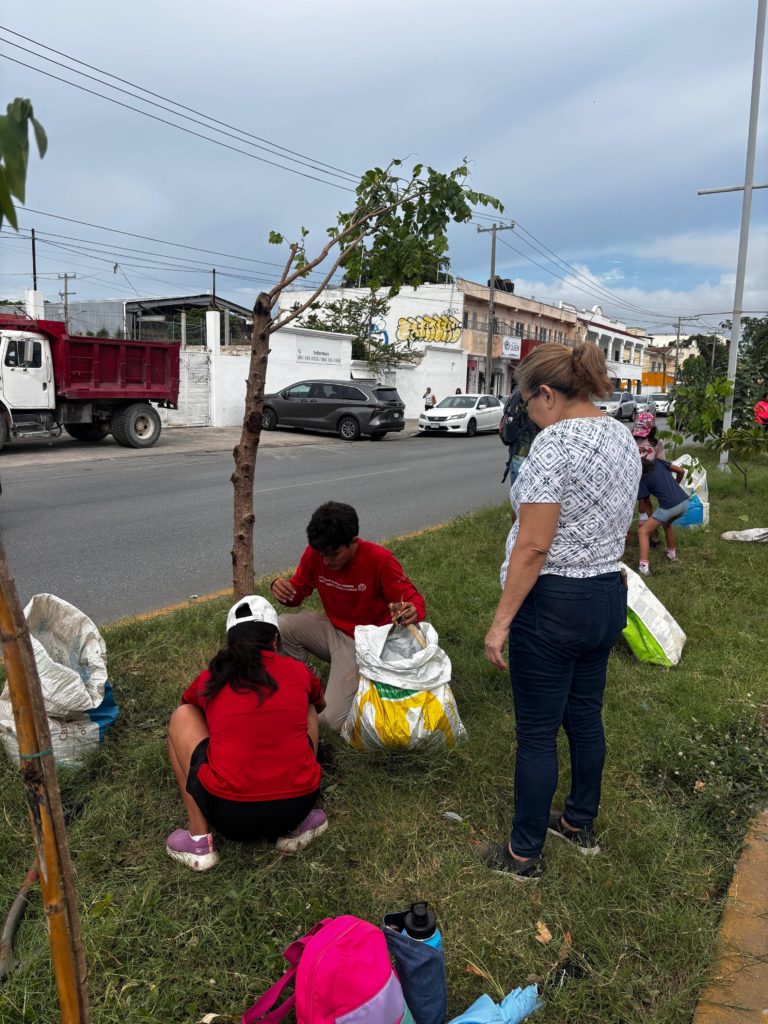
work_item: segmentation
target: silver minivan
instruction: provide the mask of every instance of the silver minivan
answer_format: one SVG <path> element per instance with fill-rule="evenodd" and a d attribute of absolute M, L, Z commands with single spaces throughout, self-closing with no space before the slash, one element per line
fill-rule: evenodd
<path fill-rule="evenodd" d="M 310 380 L 296 383 L 274 394 L 264 395 L 262 429 L 271 430 L 281 426 L 335 432 L 342 440 L 353 441 L 365 434 L 373 440 L 381 440 L 387 433 L 403 431 L 405 424 L 405 406 L 395 388 L 375 381 Z"/>

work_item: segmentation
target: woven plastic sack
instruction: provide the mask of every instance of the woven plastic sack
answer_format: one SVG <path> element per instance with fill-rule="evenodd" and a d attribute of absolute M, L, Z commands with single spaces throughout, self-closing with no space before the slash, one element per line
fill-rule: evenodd
<path fill-rule="evenodd" d="M 51 735 L 53 754 L 58 763 L 77 763 L 89 751 L 103 741 L 107 727 L 116 719 L 119 713 L 107 675 L 105 642 L 92 620 L 73 605 L 51 594 L 39 594 L 32 598 L 24 611 L 29 629 Z M 7 684 L 0 697 L 0 737 L 9 759 L 19 762 L 15 725 Z"/>
<path fill-rule="evenodd" d="M 627 625 L 623 632 L 624 638 L 639 661 L 666 667 L 677 665 L 681 657 L 686 640 L 686 635 L 674 618 L 647 586 L 641 576 L 623 564 L 622 569 L 626 572 L 628 585 L 627 614 Z"/>
<path fill-rule="evenodd" d="M 752 528 L 747 530 L 737 531 L 728 531 L 721 534 L 721 539 L 728 541 L 753 542 L 757 542 L 768 543 L 768 528 Z"/>
<path fill-rule="evenodd" d="M 709 518 L 709 505 L 703 503 L 695 493 L 689 500 L 689 504 L 685 513 L 673 522 L 672 526 L 686 528 L 697 526 L 707 525 Z"/>
<path fill-rule="evenodd" d="M 701 525 L 705 526 L 709 525 L 709 516 L 710 510 L 707 477 L 706 471 L 698 460 L 686 452 L 674 460 L 674 464 L 685 469 L 686 473 L 680 485 L 691 499 L 688 511 L 679 519 L 673 525 L 685 527 Z"/>
<path fill-rule="evenodd" d="M 357 750 L 451 746 L 464 739 L 466 735 L 450 685 L 451 661 L 439 646 L 437 633 L 430 624 L 423 622 L 418 625 L 428 644 L 423 649 L 408 631 L 385 626 L 356 626 L 355 631 L 356 658 L 360 674 L 357 693 L 341 736 Z"/>

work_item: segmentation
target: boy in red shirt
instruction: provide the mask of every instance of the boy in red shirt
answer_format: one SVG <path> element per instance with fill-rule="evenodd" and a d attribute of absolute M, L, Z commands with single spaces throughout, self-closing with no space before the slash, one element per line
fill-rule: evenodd
<path fill-rule="evenodd" d="M 182 695 L 182 702 L 171 717 L 168 732 L 169 755 L 188 818 L 188 829 L 176 829 L 166 840 L 167 854 L 197 872 L 210 869 L 219 861 L 211 828 L 234 841 L 276 840 L 278 852 L 291 853 L 303 848 L 328 827 L 325 812 L 315 807 L 322 773 L 315 756 L 318 740 L 318 714 L 325 706 L 320 680 L 293 659 L 277 653 L 279 638 L 277 614 L 265 598 L 251 595 L 234 604 L 227 617 L 227 643 Z"/>
<path fill-rule="evenodd" d="M 271 592 L 280 603 L 288 607 L 298 607 L 316 588 L 324 609 L 323 613 L 307 611 L 278 617 L 284 651 L 303 662 L 311 654 L 331 664 L 325 695 L 327 706 L 319 720 L 336 732 L 340 732 L 357 692 L 359 673 L 355 657 L 354 628 L 358 625 L 385 625 L 391 622 L 407 625 L 426 618 L 426 603 L 393 554 L 379 545 L 359 539 L 359 519 L 354 508 L 344 503 L 328 502 L 315 511 L 307 528 L 308 545 L 291 579 L 277 578 L 271 584 Z"/>

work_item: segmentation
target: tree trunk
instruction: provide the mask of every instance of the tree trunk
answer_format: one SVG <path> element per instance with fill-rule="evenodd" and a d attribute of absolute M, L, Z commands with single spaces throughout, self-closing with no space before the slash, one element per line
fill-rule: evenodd
<path fill-rule="evenodd" d="M 253 543 L 254 527 L 253 494 L 256 460 L 262 425 L 262 413 L 268 360 L 271 317 L 271 303 L 268 293 L 260 293 L 254 306 L 250 364 L 246 387 L 245 408 L 241 437 L 233 452 L 235 469 L 231 477 L 234 490 L 234 538 L 232 552 L 234 596 L 236 600 L 252 592 L 254 579 L 254 548 Z"/>
<path fill-rule="evenodd" d="M 37 861 L 37 869 L 48 927 L 52 958 L 60 1006 L 62 1024 L 88 1024 L 87 974 L 81 936 L 73 873 L 50 736 L 37 669 L 26 624 L 13 579 L 10 575 L 3 546 L 0 541 L 0 628 L 9 690 L 16 728 L 20 759 L 20 770 L 26 794 Z"/>

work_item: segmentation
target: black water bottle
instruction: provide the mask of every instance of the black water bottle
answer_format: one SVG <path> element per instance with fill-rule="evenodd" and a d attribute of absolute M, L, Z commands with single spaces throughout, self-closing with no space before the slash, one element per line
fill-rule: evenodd
<path fill-rule="evenodd" d="M 436 916 L 425 901 L 418 901 L 411 904 L 410 910 L 405 914 L 404 927 L 403 933 L 418 941 L 422 941 L 436 949 L 442 949 L 442 937 L 437 925 Z"/>

